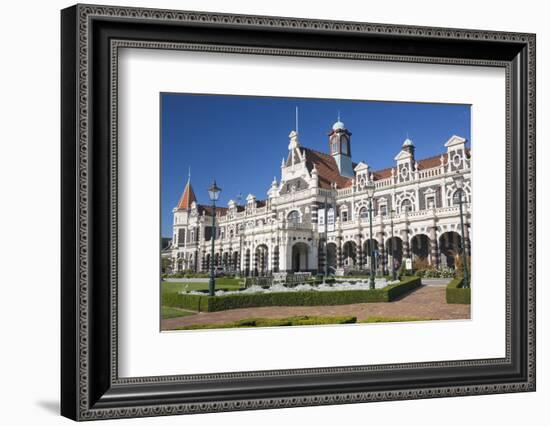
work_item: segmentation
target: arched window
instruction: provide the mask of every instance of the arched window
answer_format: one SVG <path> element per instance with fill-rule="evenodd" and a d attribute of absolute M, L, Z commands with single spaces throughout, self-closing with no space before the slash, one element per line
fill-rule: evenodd
<path fill-rule="evenodd" d="M 467 195 L 465 191 L 457 189 L 453 194 L 452 199 L 452 205 L 457 206 L 459 205 L 460 197 L 462 197 L 462 201 L 463 203 L 467 203 Z"/>
<path fill-rule="evenodd" d="M 339 141 L 339 137 L 337 136 L 333 136 L 332 140 L 332 144 L 331 153 L 333 154 L 339 152 L 339 148 L 338 145 Z"/>
<path fill-rule="evenodd" d="M 362 207 L 359 211 L 359 216 L 361 220 L 367 220 L 369 216 L 368 215 L 368 209 L 366 207 Z"/>
<path fill-rule="evenodd" d="M 348 155 L 347 144 L 346 140 L 343 138 L 342 137 L 341 150 L 342 154 L 347 155 Z"/>
<path fill-rule="evenodd" d="M 290 212 L 287 217 L 288 222 L 293 223 L 300 223 L 300 215 L 298 211 L 296 210 L 294 210 Z"/>
<path fill-rule="evenodd" d="M 409 212 L 413 210 L 413 208 L 412 203 L 410 199 L 404 199 L 401 203 L 401 212 Z"/>

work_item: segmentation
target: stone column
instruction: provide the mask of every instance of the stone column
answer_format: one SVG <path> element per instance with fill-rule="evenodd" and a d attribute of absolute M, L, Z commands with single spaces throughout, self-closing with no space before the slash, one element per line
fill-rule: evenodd
<path fill-rule="evenodd" d="M 319 239 L 317 243 L 318 251 L 318 259 L 317 266 L 319 275 L 320 274 L 324 274 L 325 266 L 325 265 L 327 261 L 327 254 L 326 249 L 327 245 L 324 239 Z"/>
<path fill-rule="evenodd" d="M 253 264 L 253 268 L 252 275 L 254 276 L 258 276 L 258 261 L 259 261 L 258 257 L 258 253 L 255 249 L 254 251 L 253 258 L 254 259 Z"/>
<path fill-rule="evenodd" d="M 232 252 L 230 248 L 227 252 L 227 256 L 226 265 L 225 264 L 226 269 L 231 270 L 233 266 Z"/>
<path fill-rule="evenodd" d="M 378 240 L 379 250 L 379 272 L 383 274 L 386 270 L 386 265 L 387 263 L 385 246 L 384 241 L 384 233 L 380 231 Z"/>
<path fill-rule="evenodd" d="M 318 223 L 318 207 L 317 203 L 313 203 L 311 206 L 311 222 L 314 223 Z"/>
<path fill-rule="evenodd" d="M 359 234 L 356 236 L 357 252 L 356 258 L 358 267 L 359 270 L 363 270 L 363 253 L 362 240 L 362 236 L 363 235 Z"/>
<path fill-rule="evenodd" d="M 430 227 L 430 253 L 431 263 L 433 267 L 439 268 L 440 264 L 439 253 L 439 248 L 437 236 L 437 228 L 434 224 L 434 226 Z"/>
<path fill-rule="evenodd" d="M 279 272 L 279 251 L 278 246 L 274 246 L 274 247 L 272 251 L 272 272 Z"/>
<path fill-rule="evenodd" d="M 244 266 L 245 274 L 246 276 L 250 276 L 250 249 L 245 249 L 245 255 Z"/>
<path fill-rule="evenodd" d="M 338 239 L 337 247 L 337 264 L 338 268 L 342 268 L 343 266 L 343 260 L 342 241 L 342 237 L 340 236 L 336 238 Z"/>
<path fill-rule="evenodd" d="M 263 248 L 262 251 L 260 253 L 260 268 L 261 274 L 263 277 L 266 273 L 268 268 L 267 267 L 267 254 L 265 250 Z"/>
<path fill-rule="evenodd" d="M 201 259 L 201 271 L 205 271 L 207 266 L 206 265 L 206 255 L 204 249 L 202 250 Z"/>
<path fill-rule="evenodd" d="M 403 257 L 406 258 L 410 258 L 411 256 L 411 250 L 409 238 L 409 230 L 404 228 L 401 232 L 401 237 L 403 244 Z"/>

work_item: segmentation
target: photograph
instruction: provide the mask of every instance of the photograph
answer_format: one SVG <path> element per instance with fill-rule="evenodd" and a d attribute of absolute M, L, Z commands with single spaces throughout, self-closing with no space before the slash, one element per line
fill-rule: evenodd
<path fill-rule="evenodd" d="M 59 273 L 60 292 L 39 284 L 29 301 L 38 313 L 60 307 L 54 323 L 59 336 L 50 360 L 33 366 L 52 376 L 62 416 L 77 421 L 159 417 L 198 414 L 219 424 L 220 416 L 252 416 L 250 424 L 280 422 L 273 409 L 326 406 L 323 411 L 340 410 L 327 424 L 355 417 L 423 424 L 459 413 L 455 420 L 463 425 L 491 406 L 499 423 L 519 424 L 548 395 L 539 393 L 538 330 L 536 298 L 537 122 L 536 76 L 545 75 L 536 47 L 550 35 L 541 13 L 529 20 L 533 7 L 495 10 L 495 4 L 446 11 L 402 2 L 402 7 L 317 4 L 314 13 L 306 6 L 227 5 L 210 1 L 209 8 L 192 1 L 182 11 L 165 2 L 127 6 L 87 4 L 64 5 L 53 26 L 41 11 L 38 27 L 56 40 L 50 52 L 41 43 L 27 69 L 60 55 L 50 72 L 60 91 L 37 96 L 49 104 L 57 96 L 61 108 L 49 108 L 31 128 L 26 113 L 11 140 L 18 141 L 22 129 L 60 132 L 60 149 L 41 150 L 37 167 L 27 164 L 33 149 L 22 143 L 26 167 L 14 167 L 10 182 L 29 181 L 29 190 L 15 190 L 22 199 L 9 205 L 26 206 L 28 194 L 46 199 L 36 206 L 53 204 L 44 188 L 46 172 L 35 178 L 31 171 L 48 168 L 60 193 L 59 218 L 44 216 L 56 209 L 16 208 L 13 219 L 4 221 L 22 245 L 9 248 L 28 267 L 29 239 L 22 236 L 19 215 L 29 213 L 28 223 L 58 224 L 59 262 L 35 256 L 40 274 L 49 266 Z M 29 77 L 18 66 L 15 89 L 36 83 L 49 93 L 54 86 Z M 57 341 L 35 325 L 30 345 Z M 12 111 L 26 112 L 24 99 L 16 92 Z M 513 399 L 525 401 L 520 410 L 502 409 Z M 12 262 L 15 278 L 6 282 L 18 283 L 23 269 Z M 22 321 L 43 323 L 43 314 Z M 44 137 L 35 137 L 37 147 L 45 147 Z M 20 327 L 9 327 L 22 342 Z M 47 233 L 56 226 L 38 226 Z M 28 413 L 22 406 L 14 414 Z"/>
<path fill-rule="evenodd" d="M 471 258 L 472 208 L 472 168 L 471 105 L 466 104 L 249 96 L 162 92 L 160 96 L 160 305 L 160 331 L 335 325 L 345 326 L 384 323 L 470 319 Z"/>

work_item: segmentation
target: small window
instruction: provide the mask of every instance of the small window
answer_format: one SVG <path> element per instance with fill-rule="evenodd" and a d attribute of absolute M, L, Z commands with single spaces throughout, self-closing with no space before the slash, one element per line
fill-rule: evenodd
<path fill-rule="evenodd" d="M 359 216 L 361 220 L 365 220 L 368 219 L 368 209 L 366 207 L 362 207 L 359 212 Z"/>
<path fill-rule="evenodd" d="M 431 208 L 432 204 L 435 208 L 435 198 L 434 196 L 430 196 L 426 198 L 426 208 Z"/>
<path fill-rule="evenodd" d="M 384 205 L 380 205 L 379 210 L 379 214 L 383 216 L 386 216 L 387 214 L 387 205 L 383 204 Z"/>
<path fill-rule="evenodd" d="M 412 211 L 412 204 L 410 200 L 408 199 L 406 199 L 402 201 L 401 206 L 401 211 L 404 212 L 408 212 Z"/>
<path fill-rule="evenodd" d="M 348 212 L 346 211 L 342 211 L 341 214 L 342 222 L 347 222 L 348 220 Z"/>

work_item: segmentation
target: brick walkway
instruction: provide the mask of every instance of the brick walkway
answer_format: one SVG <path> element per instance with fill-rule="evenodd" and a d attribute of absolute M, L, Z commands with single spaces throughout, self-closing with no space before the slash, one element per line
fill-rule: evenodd
<path fill-rule="evenodd" d="M 445 300 L 445 286 L 423 286 L 396 301 L 387 303 L 366 303 L 347 305 L 324 306 L 274 307 L 247 308 L 208 313 L 202 313 L 185 317 L 162 320 L 162 330 L 170 330 L 178 327 L 196 324 L 216 324 L 230 322 L 247 318 L 257 317 L 266 318 L 281 318 L 299 315 L 323 316 L 341 316 L 345 315 L 354 316 L 360 321 L 372 316 L 393 317 L 419 317 L 446 320 L 453 319 L 470 319 L 470 305 L 447 304 Z"/>

